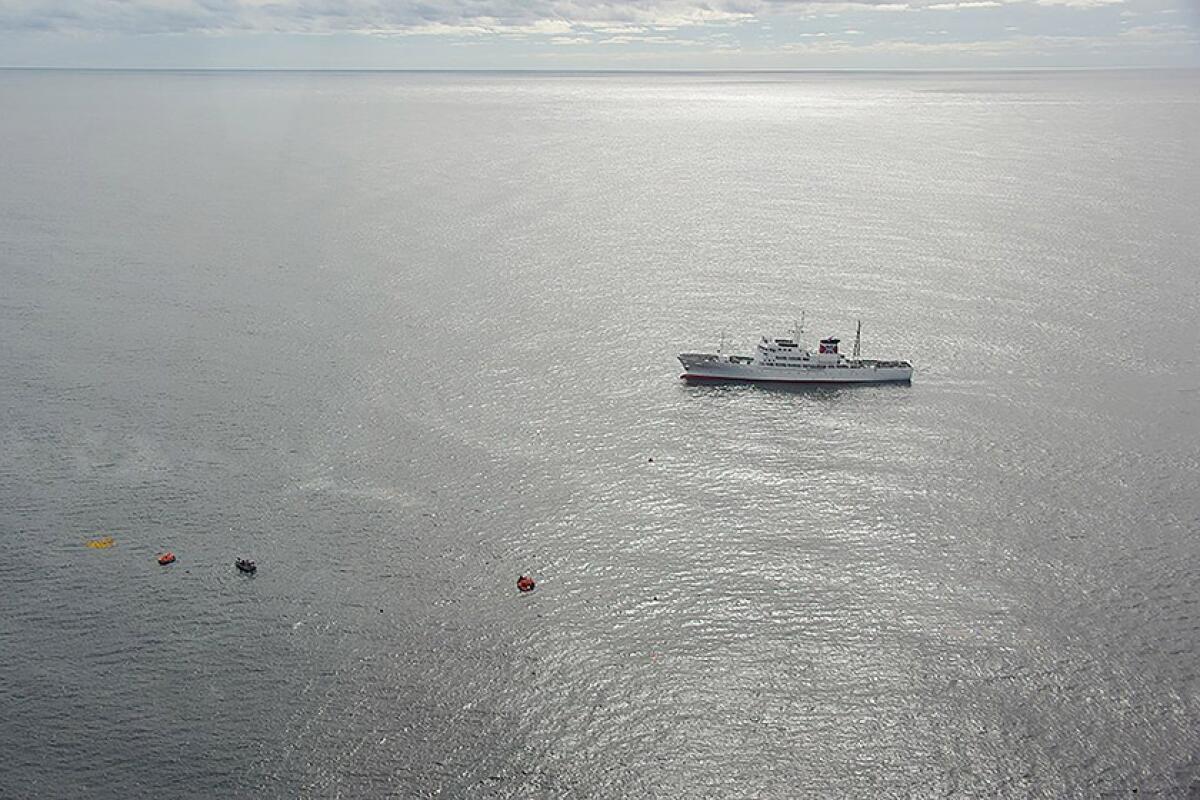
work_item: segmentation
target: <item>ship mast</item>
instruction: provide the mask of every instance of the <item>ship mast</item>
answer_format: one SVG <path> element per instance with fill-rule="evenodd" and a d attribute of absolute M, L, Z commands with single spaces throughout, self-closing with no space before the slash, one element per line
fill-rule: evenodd
<path fill-rule="evenodd" d="M 859 358 L 861 353 L 861 320 L 857 321 L 856 335 L 853 350 L 853 358 Z"/>

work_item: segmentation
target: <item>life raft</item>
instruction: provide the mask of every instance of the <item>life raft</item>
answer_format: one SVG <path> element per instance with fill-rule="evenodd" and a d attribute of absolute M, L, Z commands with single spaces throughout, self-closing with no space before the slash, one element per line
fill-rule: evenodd
<path fill-rule="evenodd" d="M 535 581 L 529 576 L 522 575 L 518 579 L 516 584 L 519 591 L 524 592 L 531 592 L 535 587 Z"/>
<path fill-rule="evenodd" d="M 158 555 L 157 560 L 160 565 L 168 565 L 176 561 L 176 557 L 173 553 L 168 551 L 169 552 L 162 553 Z"/>
<path fill-rule="evenodd" d="M 255 562 L 248 559 L 239 559 L 234 562 L 237 569 L 246 573 L 254 573 L 256 570 L 256 566 Z"/>

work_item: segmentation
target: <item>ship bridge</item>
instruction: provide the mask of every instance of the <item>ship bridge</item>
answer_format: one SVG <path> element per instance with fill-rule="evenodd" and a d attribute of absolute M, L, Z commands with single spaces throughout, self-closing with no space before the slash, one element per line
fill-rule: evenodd
<path fill-rule="evenodd" d="M 839 338 L 827 338 L 820 341 L 818 353 L 814 353 L 800 346 L 795 338 L 773 338 L 762 336 L 757 346 L 757 362 L 765 366 L 821 367 L 838 366 L 845 363 L 846 359 L 838 353 Z"/>

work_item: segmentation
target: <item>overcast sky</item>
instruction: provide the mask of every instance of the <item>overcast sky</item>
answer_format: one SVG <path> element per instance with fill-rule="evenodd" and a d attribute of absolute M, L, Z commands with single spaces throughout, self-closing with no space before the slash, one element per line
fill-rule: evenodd
<path fill-rule="evenodd" d="M 251 68 L 764 69 L 1200 66 L 1200 0 L 867 0 L 862 2 L 771 0 L 0 0 L 0 66 Z"/>

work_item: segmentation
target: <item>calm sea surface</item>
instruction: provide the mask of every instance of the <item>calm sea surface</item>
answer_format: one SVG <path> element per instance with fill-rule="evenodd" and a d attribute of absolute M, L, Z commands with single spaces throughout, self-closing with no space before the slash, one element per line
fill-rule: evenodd
<path fill-rule="evenodd" d="M 1200 778 L 1200 73 L 663 75 L 94 73 L 0 71 L 0 797 L 1007 797 L 1196 796 Z M 810 339 L 864 327 L 864 355 L 912 359 L 913 385 L 797 391 L 682 385 L 675 354 L 788 330 L 805 309 Z M 236 556 L 258 559 L 254 578 L 233 570 Z M 539 579 L 534 594 L 515 592 L 519 573 Z M 100 534 L 117 539 L 110 551 L 83 546 Z M 169 569 L 153 561 L 163 548 L 180 557 Z"/>

